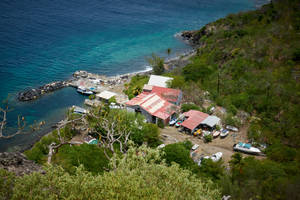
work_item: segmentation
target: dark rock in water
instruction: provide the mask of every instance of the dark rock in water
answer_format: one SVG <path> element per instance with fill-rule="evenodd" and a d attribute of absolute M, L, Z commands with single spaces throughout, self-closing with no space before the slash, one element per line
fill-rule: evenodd
<path fill-rule="evenodd" d="M 0 153 L 0 168 L 2 168 L 15 173 L 16 175 L 21 176 L 25 174 L 29 174 L 33 172 L 39 172 L 44 173 L 41 166 L 38 165 L 34 162 L 27 159 L 22 153 L 18 152 L 11 153 L 9 152 L 3 152 L 5 153 Z"/>
<path fill-rule="evenodd" d="M 29 89 L 23 92 L 20 92 L 17 97 L 19 101 L 29 101 L 34 100 L 42 96 L 43 94 L 55 91 L 56 90 L 60 89 L 68 85 L 66 81 L 57 81 L 59 82 L 55 82 L 44 85 L 36 89 Z"/>

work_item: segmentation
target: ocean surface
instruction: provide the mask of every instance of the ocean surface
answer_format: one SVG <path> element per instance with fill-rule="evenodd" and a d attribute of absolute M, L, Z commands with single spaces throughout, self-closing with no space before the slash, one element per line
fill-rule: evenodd
<path fill-rule="evenodd" d="M 74 105 L 82 105 L 84 98 L 72 88 L 66 88 L 44 96 L 38 100 L 31 102 L 18 102 L 15 98 L 17 93 L 29 87 L 36 87 L 53 81 L 69 79 L 73 72 L 80 69 L 107 75 L 114 75 L 145 70 L 147 66 L 145 58 L 153 52 L 165 57 L 167 47 L 172 49 L 172 57 L 191 48 L 174 35 L 180 31 L 198 29 L 207 23 L 225 16 L 230 13 L 236 13 L 240 11 L 252 10 L 266 2 L 262 0 L 146 0 L 91 0 L 87 1 L 73 0 L 45 0 L 41 1 L 23 0 L 0 0 L 0 101 L 9 98 L 9 104 L 12 109 L 8 114 L 8 122 L 5 134 L 10 134 L 16 130 L 16 123 L 18 114 L 24 116 L 28 124 L 45 120 L 47 124 L 38 132 L 22 135 L 9 139 L 0 139 L 0 151 L 12 151 L 21 149 L 27 146 L 51 129 L 52 124 L 62 119 L 65 115 L 67 107 Z"/>

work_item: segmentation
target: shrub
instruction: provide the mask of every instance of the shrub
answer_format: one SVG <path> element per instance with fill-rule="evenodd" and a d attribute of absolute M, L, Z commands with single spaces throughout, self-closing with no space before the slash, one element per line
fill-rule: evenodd
<path fill-rule="evenodd" d="M 180 167 L 184 168 L 185 169 L 191 169 L 193 168 L 195 164 L 191 157 L 190 156 L 190 149 L 187 149 L 187 143 L 173 143 L 175 144 L 170 144 L 165 146 L 164 150 L 165 154 L 163 157 L 166 161 L 167 164 L 171 165 L 172 162 L 174 162 L 180 165 Z"/>
<path fill-rule="evenodd" d="M 109 161 L 106 157 L 104 153 L 104 149 L 97 146 L 98 145 L 83 144 L 79 146 L 75 146 L 65 145 L 61 147 L 60 147 L 57 153 L 53 158 L 53 163 L 61 165 L 66 171 L 72 174 L 74 174 L 76 170 L 76 169 L 79 165 L 83 165 L 85 169 L 86 170 L 93 173 L 94 174 L 103 173 L 104 169 L 108 169 L 108 165 Z M 109 150 L 105 151 L 110 155 L 111 155 Z"/>
<path fill-rule="evenodd" d="M 205 136 L 204 137 L 204 142 L 207 143 L 211 142 L 213 138 L 212 135 L 207 135 Z"/>
<path fill-rule="evenodd" d="M 113 103 L 117 103 L 115 96 L 114 96 L 112 97 L 108 100 L 109 105 L 110 104 Z"/>
<path fill-rule="evenodd" d="M 91 100 L 93 100 L 97 97 L 93 94 L 89 96 L 90 101 Z"/>
<path fill-rule="evenodd" d="M 182 112 L 186 112 L 190 110 L 200 110 L 200 107 L 194 104 L 182 104 L 181 108 Z"/>
<path fill-rule="evenodd" d="M 125 89 L 126 88 L 123 92 L 127 95 L 130 100 L 142 92 L 142 87 L 143 89 L 144 84 L 148 83 L 149 79 L 149 76 L 143 75 L 136 75 L 131 78 L 130 83 L 125 85 Z"/>
<path fill-rule="evenodd" d="M 158 127 L 163 129 L 165 126 L 165 125 L 163 120 L 158 118 L 158 119 L 157 123 Z"/>
<path fill-rule="evenodd" d="M 157 75 L 159 75 L 163 74 L 164 70 L 165 70 L 164 67 L 164 59 L 160 57 L 153 53 L 151 58 L 149 58 L 147 59 L 149 64 L 151 65 L 153 69 L 153 73 Z"/>
<path fill-rule="evenodd" d="M 149 123 L 146 123 L 143 128 L 142 131 L 143 137 L 143 141 L 147 143 L 149 147 L 157 147 L 162 142 L 159 139 L 159 130 L 157 125 Z"/>

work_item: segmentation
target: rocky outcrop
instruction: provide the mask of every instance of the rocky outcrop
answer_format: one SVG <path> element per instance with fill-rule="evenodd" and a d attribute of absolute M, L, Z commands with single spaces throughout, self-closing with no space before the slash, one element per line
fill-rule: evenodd
<path fill-rule="evenodd" d="M 23 92 L 20 92 L 17 97 L 19 101 L 29 101 L 34 100 L 40 97 L 44 94 L 55 91 L 56 90 L 60 89 L 68 85 L 68 82 L 66 81 L 58 81 L 56 82 L 50 83 L 42 86 L 36 89 L 29 89 Z"/>
<path fill-rule="evenodd" d="M 204 36 L 209 36 L 213 34 L 217 29 L 215 25 L 211 23 L 206 25 L 199 30 L 193 31 L 184 31 L 181 33 L 181 37 L 185 40 L 186 40 L 193 46 L 197 46 L 201 45 L 200 39 Z"/>
<path fill-rule="evenodd" d="M 16 175 L 21 176 L 25 174 L 29 174 L 33 172 L 37 172 L 44 173 L 44 172 L 41 167 L 34 162 L 27 159 L 22 153 L 18 152 L 11 153 L 9 152 L 3 152 L 5 153 L 0 153 L 0 168 L 2 168 L 15 173 Z"/>

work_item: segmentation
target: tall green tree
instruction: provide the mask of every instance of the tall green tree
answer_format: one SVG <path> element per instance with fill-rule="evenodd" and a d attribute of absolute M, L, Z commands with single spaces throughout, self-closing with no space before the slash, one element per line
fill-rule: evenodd
<path fill-rule="evenodd" d="M 147 59 L 148 62 L 153 69 L 153 73 L 157 75 L 161 75 L 165 71 L 164 66 L 164 58 L 162 58 L 153 53 L 151 57 Z"/>

